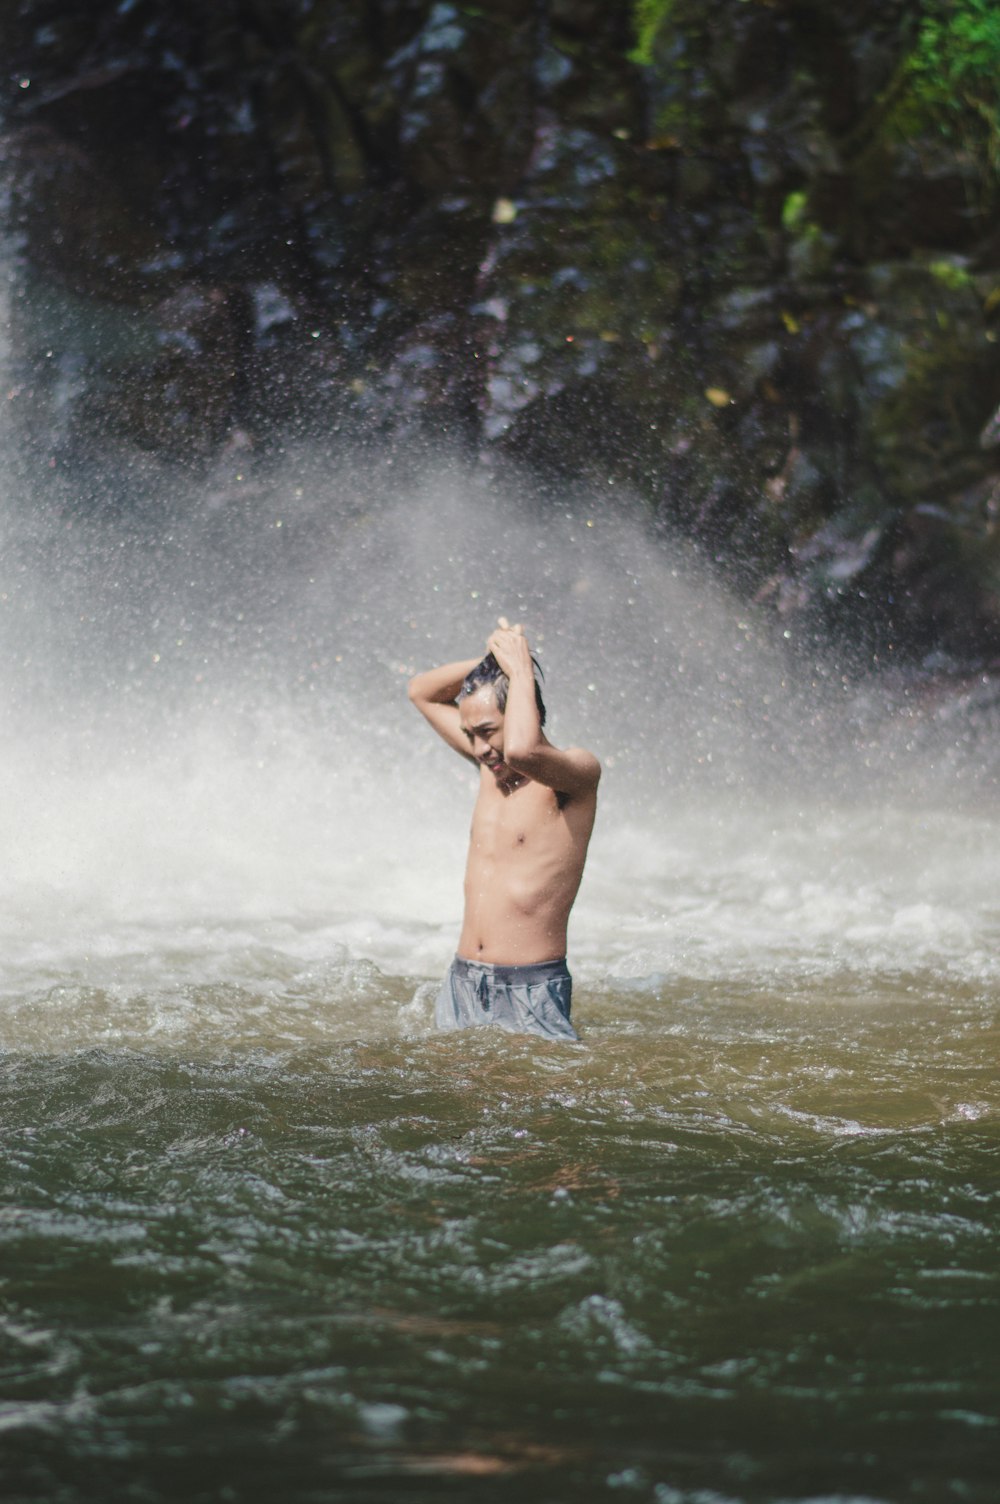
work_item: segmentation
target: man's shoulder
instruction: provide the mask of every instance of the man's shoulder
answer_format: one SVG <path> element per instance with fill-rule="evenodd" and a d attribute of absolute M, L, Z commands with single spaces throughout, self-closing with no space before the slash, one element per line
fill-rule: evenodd
<path fill-rule="evenodd" d="M 564 754 L 572 763 L 577 773 L 592 781 L 592 790 L 596 790 L 597 785 L 602 775 L 602 765 L 594 753 L 584 748 L 572 747 L 565 750 Z"/>
<path fill-rule="evenodd" d="M 602 771 L 601 765 L 596 755 L 584 748 L 573 747 L 560 750 L 560 758 L 566 763 L 566 772 L 572 775 L 564 788 L 559 782 L 548 786 L 547 793 L 556 799 L 559 808 L 564 809 L 571 805 L 576 806 L 592 805 L 596 800 L 598 786 Z"/>

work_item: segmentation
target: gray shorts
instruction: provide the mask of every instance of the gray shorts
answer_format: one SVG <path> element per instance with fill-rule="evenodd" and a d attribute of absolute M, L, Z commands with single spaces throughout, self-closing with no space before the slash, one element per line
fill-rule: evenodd
<path fill-rule="evenodd" d="M 576 1040 L 578 1036 L 570 1021 L 572 982 L 564 959 L 526 966 L 503 966 L 470 961 L 456 957 L 447 973 L 436 1001 L 435 1020 L 438 1029 L 449 1030 L 492 1025 L 511 1032 L 528 1033 L 552 1039 Z"/>

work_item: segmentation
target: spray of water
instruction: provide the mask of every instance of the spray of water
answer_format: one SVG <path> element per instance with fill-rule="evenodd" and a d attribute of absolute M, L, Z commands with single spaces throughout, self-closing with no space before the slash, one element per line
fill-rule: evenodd
<path fill-rule="evenodd" d="M 3 517 L 1 686 L 7 710 L 0 746 L 6 990 L 73 978 L 106 985 L 244 978 L 346 958 L 418 982 L 441 970 L 454 944 L 472 777 L 426 730 L 405 699 L 406 677 L 420 667 L 478 652 L 499 613 L 525 622 L 545 669 L 553 739 L 595 749 L 605 766 L 600 822 L 572 933 L 576 966 L 592 978 L 880 967 L 919 962 L 991 970 L 994 824 L 971 724 L 883 716 L 875 732 L 831 664 L 789 655 L 786 643 L 716 585 L 680 544 L 655 538 L 638 504 L 589 492 L 539 499 L 524 478 L 413 457 L 330 454 L 314 447 L 265 466 L 237 451 L 199 483 L 132 460 L 118 468 L 115 499 L 81 507 L 70 480 L 10 495 Z M 952 802 L 947 791 L 975 785 L 980 806 Z"/>

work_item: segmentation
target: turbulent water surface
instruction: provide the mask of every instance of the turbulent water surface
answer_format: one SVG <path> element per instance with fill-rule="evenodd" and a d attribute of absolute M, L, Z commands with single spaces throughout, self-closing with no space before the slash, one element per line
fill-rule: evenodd
<path fill-rule="evenodd" d="M 0 910 L 0 1175 L 0 1464 L 5 1500 L 612 1500 L 673 1504 L 933 1504 L 996 1499 L 1000 1328 L 998 1125 L 998 807 L 988 737 L 960 708 L 901 704 L 880 716 L 829 665 L 785 659 L 756 626 L 621 513 L 581 500 L 538 519 L 471 482 L 429 481 L 401 507 L 369 480 L 334 496 L 312 473 L 192 500 L 185 523 L 10 511 L 5 525 Z M 440 658 L 475 653 L 499 610 L 525 619 L 541 644 L 556 739 L 593 745 L 606 765 L 600 820 L 571 935 L 579 1045 L 431 1031 L 433 987 L 454 946 L 472 781 L 405 704 L 405 674 Z"/>

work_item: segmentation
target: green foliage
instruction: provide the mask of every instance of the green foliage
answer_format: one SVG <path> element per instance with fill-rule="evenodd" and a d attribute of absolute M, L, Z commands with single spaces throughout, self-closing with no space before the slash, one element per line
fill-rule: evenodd
<path fill-rule="evenodd" d="M 628 53 L 629 61 L 652 71 L 653 141 L 662 146 L 690 146 L 699 134 L 703 120 L 698 95 L 704 88 L 704 79 L 696 86 L 693 59 L 704 51 L 706 21 L 703 4 L 696 0 L 632 0 L 633 29 L 637 45 Z"/>
<path fill-rule="evenodd" d="M 785 230 L 791 233 L 798 231 L 805 222 L 808 199 L 807 193 L 803 191 L 795 191 L 787 195 L 782 208 L 782 225 Z"/>
<path fill-rule="evenodd" d="M 946 133 L 985 141 L 991 166 L 1000 167 L 1000 9 L 994 0 L 928 0 L 908 69 L 912 98 Z"/>
<path fill-rule="evenodd" d="M 781 223 L 789 242 L 788 251 L 789 266 L 794 275 L 808 278 L 822 274 L 830 259 L 832 242 L 823 232 L 819 224 L 809 216 L 809 194 L 798 189 L 787 195 L 782 206 Z M 786 325 L 792 333 L 796 330 L 786 320 Z"/>
<path fill-rule="evenodd" d="M 951 291 L 961 291 L 975 286 L 973 277 L 964 265 L 950 258 L 940 258 L 929 263 L 928 269 L 934 277 Z"/>
<path fill-rule="evenodd" d="M 642 66 L 648 66 L 653 63 L 655 42 L 660 29 L 669 17 L 674 5 L 674 0 L 634 0 L 633 20 L 636 44 L 629 56 L 630 60 Z"/>

